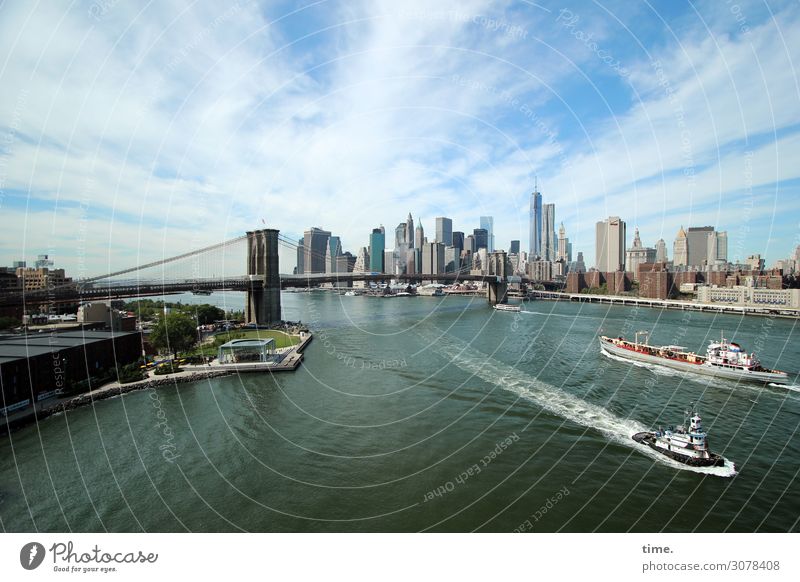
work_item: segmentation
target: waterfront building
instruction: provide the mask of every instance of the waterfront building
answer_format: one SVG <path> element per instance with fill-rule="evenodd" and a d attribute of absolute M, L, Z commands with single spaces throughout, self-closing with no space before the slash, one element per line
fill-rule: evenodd
<path fill-rule="evenodd" d="M 482 228 L 478 228 L 473 230 L 474 243 L 476 248 L 476 250 L 485 249 L 488 251 L 488 232 Z"/>
<path fill-rule="evenodd" d="M 682 226 L 681 226 L 674 241 L 673 248 L 673 265 L 676 267 L 684 267 L 688 265 L 688 242 L 686 233 Z"/>
<path fill-rule="evenodd" d="M 668 260 L 666 244 L 663 238 L 660 238 L 656 244 L 656 251 L 655 262 L 666 263 Z"/>
<path fill-rule="evenodd" d="M 436 275 L 444 272 L 445 254 L 445 246 L 442 242 L 423 243 L 422 252 L 422 274 L 427 275 Z"/>
<path fill-rule="evenodd" d="M 633 245 L 627 249 L 626 253 L 625 270 L 632 273 L 634 278 L 638 280 L 638 274 L 639 266 L 646 263 L 653 263 L 656 259 L 656 249 L 643 246 L 640 237 L 638 227 L 636 227 Z"/>
<path fill-rule="evenodd" d="M 709 236 L 714 233 L 714 227 L 708 226 L 702 227 L 689 227 L 686 232 L 688 254 L 687 265 L 691 267 L 702 268 L 706 266 L 708 259 Z"/>
<path fill-rule="evenodd" d="M 313 227 L 304 232 L 304 273 L 309 274 L 326 272 L 326 259 L 331 232 L 317 227 Z"/>
<path fill-rule="evenodd" d="M 370 261 L 370 272 L 383 273 L 384 269 L 385 232 L 383 226 L 373 229 L 373 230 L 370 236 L 369 255 Z"/>
<path fill-rule="evenodd" d="M 520 241 L 518 240 L 514 240 L 510 241 L 509 254 L 515 254 L 519 255 L 520 253 Z"/>
<path fill-rule="evenodd" d="M 533 191 L 530 196 L 529 223 L 529 254 L 530 260 L 541 256 L 542 207 L 542 196 L 537 187 L 535 186 Z"/>
<path fill-rule="evenodd" d="M 66 276 L 64 269 L 52 269 L 48 267 L 25 267 L 16 269 L 16 275 L 19 280 L 19 287 L 26 291 L 50 288 L 66 284 L 73 280 Z"/>
<path fill-rule="evenodd" d="M 738 285 L 731 287 L 720 287 L 703 285 L 697 287 L 697 302 L 708 304 L 719 303 L 749 307 L 794 310 L 800 309 L 800 289 L 777 289 L 759 288 L 748 285 Z"/>
<path fill-rule="evenodd" d="M 626 224 L 622 219 L 617 216 L 613 216 L 605 220 L 596 223 L 596 258 L 595 263 L 598 270 L 602 272 L 612 272 L 624 270 L 625 258 Z"/>
<path fill-rule="evenodd" d="M 489 252 L 494 252 L 495 249 L 494 244 L 493 221 L 493 216 L 481 216 L 479 220 L 480 228 L 487 231 L 487 248 Z"/>
<path fill-rule="evenodd" d="M 452 246 L 453 242 L 452 219 L 444 217 L 438 217 L 435 219 L 436 231 L 436 242 L 442 243 L 446 246 Z"/>
<path fill-rule="evenodd" d="M 542 259 L 552 262 L 556 260 L 557 251 L 556 244 L 555 221 L 555 204 L 544 204 L 542 209 L 541 256 Z"/>
<path fill-rule="evenodd" d="M 553 281 L 553 264 L 551 261 L 541 260 L 534 260 L 528 263 L 529 267 L 528 269 L 530 278 L 534 281 Z"/>

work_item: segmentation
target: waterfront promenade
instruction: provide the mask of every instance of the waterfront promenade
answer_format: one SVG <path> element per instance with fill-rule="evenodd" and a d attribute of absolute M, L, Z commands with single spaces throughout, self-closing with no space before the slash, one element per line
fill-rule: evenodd
<path fill-rule="evenodd" d="M 800 317 L 800 310 L 789 308 L 762 307 L 735 305 L 719 303 L 701 303 L 694 301 L 685 301 L 665 299 L 656 299 L 627 296 L 587 294 L 579 294 L 551 291 L 531 291 L 528 296 L 536 299 L 558 301 L 580 302 L 627 306 L 641 306 L 649 308 L 734 314 L 790 318 L 794 319 Z"/>

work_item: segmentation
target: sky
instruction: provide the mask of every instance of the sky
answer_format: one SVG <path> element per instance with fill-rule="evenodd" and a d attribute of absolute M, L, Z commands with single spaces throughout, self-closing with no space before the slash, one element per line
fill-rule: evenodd
<path fill-rule="evenodd" d="M 451 216 L 455 230 L 473 231 L 482 215 L 494 216 L 496 247 L 507 249 L 512 238 L 528 248 L 528 206 L 535 179 L 546 203 L 556 204 L 556 224 L 563 222 L 574 249 L 593 265 L 595 223 L 613 214 L 627 221 L 629 245 L 638 226 L 645 246 L 664 238 L 670 253 L 678 227 L 711 225 L 728 232 L 729 260 L 759 253 L 770 263 L 790 255 L 800 240 L 800 10 L 797 2 L 718 1 L 688 2 L 367 1 L 143 3 L 121 0 L 63 3 L 5 0 L 0 11 L 0 266 L 47 253 L 74 278 L 96 275 L 213 244 L 266 225 L 295 240 L 311 225 L 331 230 L 353 254 L 367 244 L 371 229 L 383 223 L 389 232 L 411 212 L 433 239 L 435 216 Z M 296 257 L 286 250 L 281 256 L 281 272 L 291 272 Z"/>

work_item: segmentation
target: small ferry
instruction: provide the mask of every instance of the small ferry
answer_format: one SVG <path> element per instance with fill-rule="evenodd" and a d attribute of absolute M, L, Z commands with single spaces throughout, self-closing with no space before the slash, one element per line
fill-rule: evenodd
<path fill-rule="evenodd" d="M 764 383 L 789 384 L 788 373 L 763 367 L 755 354 L 745 352 L 739 344 L 729 341 L 723 337 L 718 341 L 711 341 L 704 356 L 688 351 L 686 347 L 676 345 L 654 346 L 649 345 L 648 340 L 649 333 L 645 331 L 636 332 L 635 341 L 628 341 L 622 337 L 614 338 L 600 336 L 601 349 L 607 353 L 627 359 L 655 364 L 679 370 L 736 380 Z M 644 338 L 641 342 L 640 335 Z"/>
<path fill-rule="evenodd" d="M 518 305 L 505 304 L 497 303 L 492 307 L 496 310 L 500 311 L 519 312 L 521 307 Z"/>
<path fill-rule="evenodd" d="M 722 456 L 710 452 L 707 435 L 702 426 L 701 417 L 695 413 L 691 413 L 688 428 L 684 425 L 677 427 L 670 426 L 664 430 L 660 428 L 653 432 L 640 432 L 633 435 L 632 439 L 638 443 L 644 444 L 656 451 L 677 461 L 691 466 L 704 467 L 723 466 L 725 461 Z"/>

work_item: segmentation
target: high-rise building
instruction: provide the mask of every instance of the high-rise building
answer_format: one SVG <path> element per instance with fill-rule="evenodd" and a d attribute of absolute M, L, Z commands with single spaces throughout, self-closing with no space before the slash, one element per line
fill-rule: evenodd
<path fill-rule="evenodd" d="M 328 249 L 328 242 L 332 232 L 323 230 L 317 227 L 314 227 L 304 232 L 304 273 L 309 274 L 326 272 L 326 257 Z"/>
<path fill-rule="evenodd" d="M 304 274 L 305 249 L 304 244 L 304 239 L 302 238 L 298 240 L 297 249 L 297 256 L 296 260 L 297 264 L 296 270 L 296 274 Z"/>
<path fill-rule="evenodd" d="M 533 260 L 541 255 L 542 210 L 542 198 L 541 194 L 535 186 L 533 193 L 531 193 L 530 202 L 529 218 L 530 222 L 529 226 L 530 240 L 529 260 Z"/>
<path fill-rule="evenodd" d="M 475 240 L 474 236 L 470 234 L 465 237 L 464 244 L 464 251 L 468 251 L 469 253 L 473 253 L 476 251 Z"/>
<path fill-rule="evenodd" d="M 444 249 L 444 273 L 450 273 L 454 272 L 458 269 L 458 265 L 460 261 L 459 253 L 457 248 L 453 246 L 449 246 Z"/>
<path fill-rule="evenodd" d="M 473 234 L 476 251 L 482 249 L 488 249 L 488 232 L 484 228 L 473 229 Z"/>
<path fill-rule="evenodd" d="M 568 264 L 572 262 L 571 247 L 569 240 L 566 236 L 566 232 L 563 223 L 561 223 L 559 228 L 557 246 L 557 251 L 556 260 L 563 260 Z"/>
<path fill-rule="evenodd" d="M 370 256 L 370 272 L 383 273 L 384 269 L 385 234 L 385 228 L 382 226 L 373 230 L 370 236 L 369 258 Z"/>
<path fill-rule="evenodd" d="M 510 242 L 510 246 L 509 253 L 511 254 L 515 254 L 519 255 L 520 251 L 520 241 L 518 240 L 513 240 Z"/>
<path fill-rule="evenodd" d="M 358 273 L 370 272 L 370 256 L 367 248 L 361 246 L 357 254 L 355 262 L 353 266 L 353 272 Z"/>
<path fill-rule="evenodd" d="M 707 264 L 709 267 L 714 266 L 722 266 L 727 265 L 727 231 L 721 231 L 719 232 L 712 232 L 708 234 Z"/>
<path fill-rule="evenodd" d="M 708 236 L 714 233 L 714 227 L 708 226 L 703 227 L 689 227 L 686 232 L 688 254 L 687 265 L 695 267 L 704 267 L 708 259 Z"/>
<path fill-rule="evenodd" d="M 415 245 L 414 245 L 416 249 L 421 249 L 425 241 L 424 230 L 420 219 L 416 227 L 415 232 Z"/>
<path fill-rule="evenodd" d="M 626 224 L 620 217 L 610 217 L 606 220 L 602 221 L 596 223 L 596 268 L 602 272 L 612 272 L 624 270 L 625 256 Z"/>
<path fill-rule="evenodd" d="M 556 255 L 555 212 L 555 204 L 544 204 L 542 208 L 541 245 L 541 259 L 548 261 L 555 261 Z"/>
<path fill-rule="evenodd" d="M 631 247 L 626 250 L 626 257 L 625 270 L 629 272 L 633 273 L 634 278 L 638 277 L 638 270 L 640 265 L 647 263 L 654 263 L 656 255 L 656 249 L 643 246 L 640 237 L 638 227 L 636 227 L 633 243 Z"/>
<path fill-rule="evenodd" d="M 456 248 L 461 252 L 464 248 L 465 242 L 464 233 L 460 231 L 454 231 L 453 234 L 453 242 L 452 246 Z"/>
<path fill-rule="evenodd" d="M 657 241 L 656 246 L 656 253 L 655 262 L 662 262 L 666 263 L 668 260 L 667 250 L 665 240 L 664 242 L 663 238 Z"/>
<path fill-rule="evenodd" d="M 493 216 L 481 216 L 479 220 L 481 229 L 485 229 L 487 232 L 487 248 L 489 252 L 494 252 L 494 244 L 493 221 Z"/>
<path fill-rule="evenodd" d="M 442 243 L 446 246 L 452 246 L 453 242 L 452 232 L 452 219 L 444 217 L 438 217 L 435 219 L 436 231 L 436 242 Z"/>
<path fill-rule="evenodd" d="M 338 272 L 338 259 L 342 254 L 341 244 L 339 236 L 330 236 L 328 239 L 328 244 L 326 249 L 325 268 L 325 273 L 334 273 Z"/>
<path fill-rule="evenodd" d="M 414 222 L 411 213 L 409 213 L 406 222 L 406 241 L 409 248 L 414 248 L 415 244 L 415 240 L 414 239 L 415 235 L 414 226 Z"/>
<path fill-rule="evenodd" d="M 569 269 L 568 269 L 570 273 L 584 273 L 587 271 L 584 260 L 583 254 L 580 250 L 577 254 L 577 260 L 569 264 Z"/>
<path fill-rule="evenodd" d="M 673 248 L 673 265 L 677 267 L 682 266 L 688 266 L 688 242 L 686 233 L 682 226 L 681 226 L 674 241 Z"/>
<path fill-rule="evenodd" d="M 429 274 L 436 275 L 444 272 L 445 250 L 445 244 L 438 242 L 423 244 L 422 251 L 422 274 Z"/>

